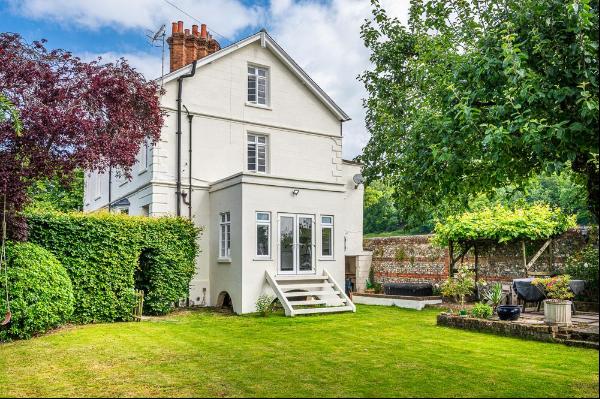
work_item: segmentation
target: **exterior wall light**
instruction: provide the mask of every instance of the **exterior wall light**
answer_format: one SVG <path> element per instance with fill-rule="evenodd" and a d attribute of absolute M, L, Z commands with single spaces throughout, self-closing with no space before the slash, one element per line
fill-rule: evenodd
<path fill-rule="evenodd" d="M 299 189 L 295 189 L 292 191 L 292 195 L 294 196 L 297 196 L 299 193 Z"/>

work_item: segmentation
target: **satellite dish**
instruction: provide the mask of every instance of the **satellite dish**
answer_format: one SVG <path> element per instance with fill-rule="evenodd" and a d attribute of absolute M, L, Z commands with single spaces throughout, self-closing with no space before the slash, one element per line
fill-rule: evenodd
<path fill-rule="evenodd" d="M 359 185 L 364 183 L 364 179 L 362 175 L 360 174 L 355 174 L 352 179 L 355 184 L 355 189 Z"/>

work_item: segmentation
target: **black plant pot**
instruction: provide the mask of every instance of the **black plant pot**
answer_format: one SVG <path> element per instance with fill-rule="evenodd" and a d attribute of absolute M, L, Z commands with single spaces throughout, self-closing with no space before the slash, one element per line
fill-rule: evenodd
<path fill-rule="evenodd" d="M 518 319 L 520 315 L 521 311 L 520 306 L 514 305 L 501 305 L 497 307 L 497 313 L 500 320 L 509 321 L 513 321 Z"/>

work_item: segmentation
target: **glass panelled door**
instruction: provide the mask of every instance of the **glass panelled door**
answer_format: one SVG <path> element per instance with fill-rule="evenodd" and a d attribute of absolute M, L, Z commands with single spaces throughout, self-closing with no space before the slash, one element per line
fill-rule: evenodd
<path fill-rule="evenodd" d="M 314 215 L 279 214 L 279 274 L 310 274 L 315 272 L 315 261 L 314 257 L 315 251 Z"/>
<path fill-rule="evenodd" d="M 282 274 L 294 274 L 295 272 L 296 257 L 295 250 L 296 246 L 295 221 L 295 215 L 282 215 L 279 216 L 279 272 Z"/>

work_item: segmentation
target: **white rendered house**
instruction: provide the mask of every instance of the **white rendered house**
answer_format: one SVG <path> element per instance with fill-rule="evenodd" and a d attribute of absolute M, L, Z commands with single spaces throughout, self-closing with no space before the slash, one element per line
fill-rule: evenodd
<path fill-rule="evenodd" d="M 112 174 L 87 173 L 85 184 L 84 211 L 91 211 L 108 208 L 127 212 L 132 215 L 160 216 L 167 215 L 189 218 L 204 229 L 199 242 L 201 252 L 197 260 L 197 272 L 190 285 L 190 304 L 214 306 L 230 301 L 235 313 L 254 312 L 257 298 L 264 293 L 277 295 L 288 315 L 329 311 L 352 311 L 355 307 L 344 293 L 345 278 L 355 277 L 360 289 L 370 266 L 370 253 L 362 249 L 363 187 L 360 180 L 360 164 L 342 159 L 342 123 L 350 119 L 279 46 L 264 30 L 222 49 L 202 27 L 201 31 L 194 25 L 191 33 L 180 23 L 173 23 L 173 33 L 169 39 L 171 72 L 163 78 L 165 94 L 161 98 L 161 106 L 167 113 L 160 142 L 141 149 L 130 181 Z"/>

